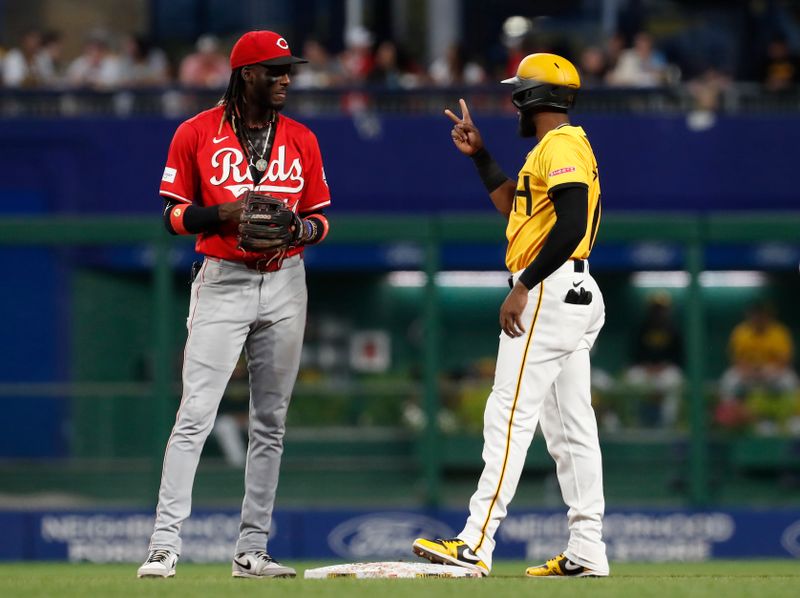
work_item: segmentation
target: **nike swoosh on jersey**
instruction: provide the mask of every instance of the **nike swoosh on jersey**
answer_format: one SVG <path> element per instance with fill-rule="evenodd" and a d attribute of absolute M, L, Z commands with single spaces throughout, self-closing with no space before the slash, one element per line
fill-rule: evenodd
<path fill-rule="evenodd" d="M 234 558 L 234 562 L 241 567 L 248 570 L 251 569 L 251 564 L 249 560 L 244 560 L 246 561 L 242 562 Z"/>
<path fill-rule="evenodd" d="M 577 288 L 578 287 L 582 284 L 583 280 L 580 281 L 576 283 L 572 283 L 573 288 Z"/>
<path fill-rule="evenodd" d="M 220 143 L 229 137 L 230 136 L 223 136 L 225 137 L 218 138 L 214 137 L 212 140 L 213 143 L 216 144 Z"/>

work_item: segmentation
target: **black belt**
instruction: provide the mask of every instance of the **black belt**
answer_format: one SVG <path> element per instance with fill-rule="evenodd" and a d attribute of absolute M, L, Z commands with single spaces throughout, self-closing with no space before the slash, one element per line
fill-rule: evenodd
<path fill-rule="evenodd" d="M 586 266 L 586 260 L 574 259 L 576 260 L 572 260 L 574 267 L 574 272 L 581 273 L 585 272 Z M 510 288 L 514 287 L 513 275 L 508 277 L 508 283 Z"/>

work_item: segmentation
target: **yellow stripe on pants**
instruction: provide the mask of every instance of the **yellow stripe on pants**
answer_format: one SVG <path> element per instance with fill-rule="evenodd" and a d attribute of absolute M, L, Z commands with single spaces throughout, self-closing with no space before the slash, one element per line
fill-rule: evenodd
<path fill-rule="evenodd" d="M 485 538 L 485 533 L 491 518 L 491 514 L 501 490 L 509 455 L 513 420 L 519 396 L 523 375 L 528 353 L 533 335 L 533 333 L 540 310 L 544 293 L 544 281 L 540 285 L 540 292 L 537 305 L 529 331 L 525 349 L 520 368 L 513 402 L 509 418 L 504 459 L 496 491 L 490 504 L 486 518 L 481 530 L 481 536 L 480 540 L 473 550 L 473 552 L 479 550 Z"/>

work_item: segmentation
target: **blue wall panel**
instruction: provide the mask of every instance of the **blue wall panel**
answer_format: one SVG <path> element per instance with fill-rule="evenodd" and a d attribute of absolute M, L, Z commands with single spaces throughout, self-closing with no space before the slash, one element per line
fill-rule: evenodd
<path fill-rule="evenodd" d="M 800 199 L 792 175 L 797 165 L 793 149 L 800 145 L 800 117 L 761 116 L 720 117 L 713 127 L 696 132 L 687 125 L 685 116 L 586 115 L 574 119 L 586 129 L 598 157 L 606 210 L 666 210 L 797 209 Z M 61 212 L 153 212 L 159 209 L 157 190 L 169 142 L 179 121 L 149 118 L 130 119 L 22 120 L 0 121 L 0 159 L 4 173 L 0 183 L 3 212 L 49 210 Z M 449 120 L 442 116 L 390 116 L 374 116 L 368 123 L 345 116 L 301 118 L 318 135 L 337 211 L 467 211 L 492 209 L 471 164 L 451 146 Z M 474 116 L 491 150 L 508 174 L 514 177 L 533 141 L 516 137 L 516 117 Z M 8 206 L 16 191 L 22 190 L 19 208 Z"/>

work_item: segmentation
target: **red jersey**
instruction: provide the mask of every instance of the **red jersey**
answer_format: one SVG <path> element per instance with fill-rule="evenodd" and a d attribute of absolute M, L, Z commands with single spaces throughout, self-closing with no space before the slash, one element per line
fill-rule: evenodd
<path fill-rule="evenodd" d="M 253 189 L 284 199 L 289 207 L 298 213 L 305 213 L 323 208 L 330 204 L 330 195 L 324 172 L 319 146 L 315 135 L 305 125 L 279 114 L 274 125 L 276 129 L 268 167 L 255 187 L 246 156 L 229 122 L 225 121 L 220 131 L 223 107 L 215 107 L 188 119 L 179 126 L 171 142 L 159 192 L 164 198 L 204 206 L 211 206 L 234 201 L 245 191 Z M 211 257 L 239 261 L 263 259 L 263 254 L 246 252 L 238 248 L 238 224 L 225 222 L 215 233 L 198 233 L 196 247 L 198 252 Z M 290 249 L 286 257 L 303 252 L 303 247 Z"/>

